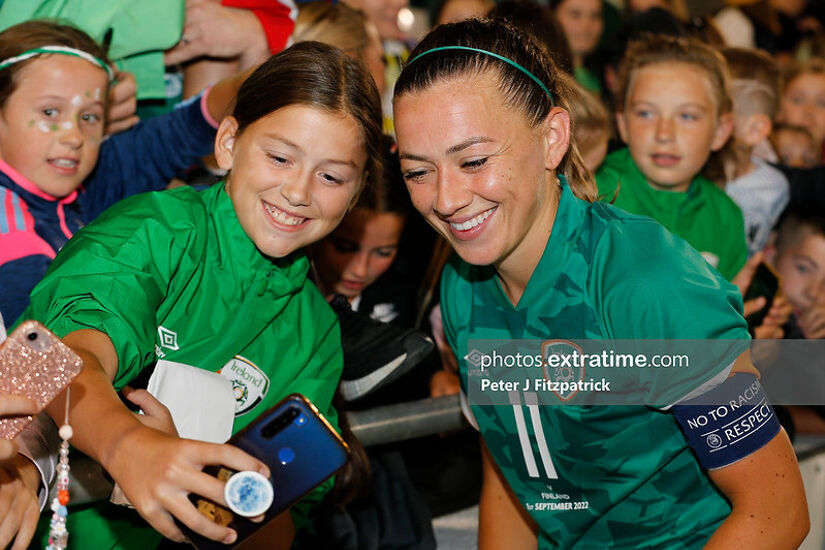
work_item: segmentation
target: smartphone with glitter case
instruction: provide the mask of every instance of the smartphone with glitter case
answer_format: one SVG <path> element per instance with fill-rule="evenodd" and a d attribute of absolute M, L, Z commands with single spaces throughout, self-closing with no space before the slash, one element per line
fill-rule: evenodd
<path fill-rule="evenodd" d="M 231 438 L 228 443 L 236 446 L 267 464 L 271 473 L 270 480 L 274 490 L 273 503 L 265 513 L 262 523 L 253 522 L 212 501 L 196 495 L 188 496 L 200 512 L 219 524 L 230 527 L 238 533 L 237 545 L 250 537 L 275 517 L 295 503 L 345 466 L 349 457 L 348 446 L 313 404 L 305 397 L 299 394 L 292 394 L 281 401 Z M 198 535 L 178 522 L 190 542 L 200 550 L 226 549 L 231 547 Z M 234 472 L 229 469 L 208 467 L 204 470 L 226 482 Z"/>
<path fill-rule="evenodd" d="M 74 378 L 82 369 L 83 361 L 55 335 L 37 321 L 30 320 L 24 322 L 14 330 L 0 347 L 0 393 L 25 396 L 36 404 L 38 412 L 47 406 Z M 12 439 L 34 419 L 32 415 L 5 416 L 0 421 L 0 437 Z"/>

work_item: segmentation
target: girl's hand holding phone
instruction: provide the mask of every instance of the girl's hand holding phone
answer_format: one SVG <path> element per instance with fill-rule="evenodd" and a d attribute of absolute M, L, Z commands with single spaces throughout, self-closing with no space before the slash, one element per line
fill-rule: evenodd
<path fill-rule="evenodd" d="M 224 505 L 224 482 L 202 471 L 206 465 L 221 465 L 234 470 L 254 470 L 268 477 L 270 472 L 263 463 L 235 447 L 182 439 L 142 425 L 137 425 L 122 435 L 106 469 L 120 486 L 126 496 L 145 520 L 162 535 L 179 542 L 187 540 L 174 522 L 173 516 L 193 530 L 210 539 L 230 544 L 236 540 L 236 532 L 213 522 L 199 512 L 188 498 L 189 493 L 197 494 Z"/>

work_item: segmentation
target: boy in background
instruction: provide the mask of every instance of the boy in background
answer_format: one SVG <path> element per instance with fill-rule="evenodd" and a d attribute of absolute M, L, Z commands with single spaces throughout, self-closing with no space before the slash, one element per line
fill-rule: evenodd
<path fill-rule="evenodd" d="M 786 332 L 787 338 L 799 338 L 820 339 L 825 338 L 825 215 L 813 209 L 805 208 L 795 208 L 787 211 L 779 225 L 774 241 L 765 247 L 765 260 L 776 270 L 780 277 L 784 294 L 793 307 L 794 316 L 791 320 L 792 324 Z"/>
<path fill-rule="evenodd" d="M 723 154 L 723 167 L 726 181 L 725 190 L 742 211 L 745 223 L 745 234 L 749 256 L 762 249 L 767 242 L 771 231 L 789 201 L 789 184 L 784 175 L 778 170 L 753 154 L 755 147 L 771 135 L 773 119 L 778 109 L 780 78 L 779 68 L 773 59 L 764 51 L 742 48 L 724 48 L 722 52 L 727 62 L 732 79 L 731 94 L 733 102 L 734 130 Z"/>
<path fill-rule="evenodd" d="M 792 306 L 794 314 L 785 328 L 785 339 L 825 339 L 825 217 L 819 209 L 807 207 L 791 207 L 782 217 L 774 238 L 764 249 L 765 259 L 780 276 L 783 292 Z M 825 434 L 825 406 L 788 406 L 788 411 L 792 420 L 792 430 L 798 433 Z"/>

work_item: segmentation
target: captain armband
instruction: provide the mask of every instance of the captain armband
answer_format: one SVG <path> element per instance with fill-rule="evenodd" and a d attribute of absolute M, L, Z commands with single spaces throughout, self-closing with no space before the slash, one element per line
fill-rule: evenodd
<path fill-rule="evenodd" d="M 781 427 L 757 377 L 750 373 L 736 373 L 717 386 L 695 398 L 674 405 L 671 409 L 685 436 L 688 444 L 696 454 L 702 467 L 706 469 L 717 469 L 731 464 L 753 453 L 768 443 L 779 431 Z"/>

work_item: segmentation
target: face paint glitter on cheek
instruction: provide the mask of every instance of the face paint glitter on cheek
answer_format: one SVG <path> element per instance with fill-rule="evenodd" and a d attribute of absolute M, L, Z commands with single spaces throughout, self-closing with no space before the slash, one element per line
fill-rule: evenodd
<path fill-rule="evenodd" d="M 51 130 L 50 125 L 46 122 L 41 120 L 37 122 L 37 128 L 41 131 L 45 133 L 49 133 Z"/>

